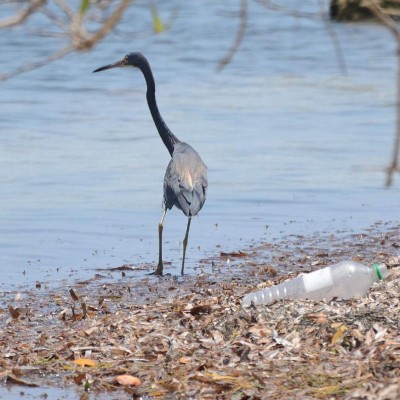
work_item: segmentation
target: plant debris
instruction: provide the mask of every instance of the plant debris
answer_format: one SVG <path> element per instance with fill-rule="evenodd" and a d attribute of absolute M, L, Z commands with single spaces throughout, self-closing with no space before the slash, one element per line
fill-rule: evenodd
<path fill-rule="evenodd" d="M 365 233 L 337 238 L 332 235 L 314 237 L 292 237 L 275 244 L 262 244 L 230 254 L 239 254 L 236 261 L 229 262 L 222 256 L 207 261 L 217 266 L 213 273 L 182 277 L 149 277 L 136 281 L 125 278 L 126 284 L 103 284 L 96 281 L 75 284 L 73 288 L 43 292 L 32 291 L 3 293 L 0 314 L 0 375 L 5 383 L 24 386 L 36 385 L 78 389 L 84 397 L 87 390 L 127 399 L 133 396 L 149 398 L 180 398 L 279 399 L 283 397 L 293 399 L 400 399 L 400 258 L 398 254 L 400 227 L 374 226 Z M 366 297 L 345 301 L 335 300 L 328 302 L 282 300 L 265 306 L 242 309 L 241 300 L 244 293 L 344 259 L 353 259 L 369 265 L 373 262 L 385 262 L 390 269 L 389 278 L 373 287 Z"/>

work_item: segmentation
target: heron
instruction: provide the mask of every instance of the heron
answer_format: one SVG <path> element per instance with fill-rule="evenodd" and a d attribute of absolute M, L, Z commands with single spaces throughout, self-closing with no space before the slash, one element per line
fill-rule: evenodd
<path fill-rule="evenodd" d="M 114 68 L 131 66 L 139 69 L 142 73 L 145 79 L 147 87 L 146 97 L 148 106 L 153 120 L 159 134 L 171 157 L 164 176 L 163 193 L 163 211 L 158 227 L 159 253 L 158 266 L 152 274 L 157 275 L 163 275 L 162 242 L 162 236 L 165 216 L 168 210 L 175 206 L 182 211 L 187 218 L 187 223 L 185 236 L 183 240 L 183 251 L 181 273 L 182 276 L 184 272 L 185 260 L 190 226 L 192 217 L 196 216 L 202 208 L 206 199 L 208 185 L 207 172 L 207 168 L 205 164 L 198 153 L 188 144 L 179 140 L 170 130 L 160 114 L 156 100 L 155 91 L 155 80 L 149 63 L 145 56 L 139 52 L 132 52 L 123 57 L 122 59 L 116 62 L 99 68 L 92 72 L 98 72 Z"/>

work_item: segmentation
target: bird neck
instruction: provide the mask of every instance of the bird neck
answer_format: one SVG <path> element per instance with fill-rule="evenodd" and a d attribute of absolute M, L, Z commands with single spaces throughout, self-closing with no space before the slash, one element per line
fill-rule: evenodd
<path fill-rule="evenodd" d="M 174 150 L 175 144 L 179 142 L 179 140 L 170 130 L 161 116 L 157 105 L 155 93 L 155 83 L 153 75 L 148 62 L 143 62 L 139 67 L 143 74 L 145 78 L 147 86 L 147 91 L 146 95 L 148 106 L 157 129 L 161 138 L 163 142 L 167 148 L 171 156 L 172 156 Z"/>

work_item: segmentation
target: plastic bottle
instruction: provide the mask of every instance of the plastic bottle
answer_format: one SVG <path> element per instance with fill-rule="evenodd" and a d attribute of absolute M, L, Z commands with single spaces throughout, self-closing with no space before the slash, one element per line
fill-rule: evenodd
<path fill-rule="evenodd" d="M 357 262 L 349 261 L 343 261 L 338 263 L 310 273 L 300 275 L 295 278 L 274 286 L 250 293 L 244 296 L 242 303 L 242 307 L 248 307 L 252 303 L 255 305 L 267 304 L 275 300 L 288 298 L 293 299 L 330 300 L 336 297 L 343 299 L 348 299 L 356 297 L 360 297 L 366 294 L 374 282 L 378 282 L 388 275 L 388 271 L 385 264 L 374 264 L 372 268 Z"/>

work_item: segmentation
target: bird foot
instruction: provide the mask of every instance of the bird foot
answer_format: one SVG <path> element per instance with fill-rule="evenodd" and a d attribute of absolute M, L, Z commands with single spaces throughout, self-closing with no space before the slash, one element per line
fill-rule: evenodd
<path fill-rule="evenodd" d="M 162 264 L 158 264 L 158 265 L 155 271 L 149 274 L 150 275 L 154 275 L 163 276 L 163 266 Z"/>

